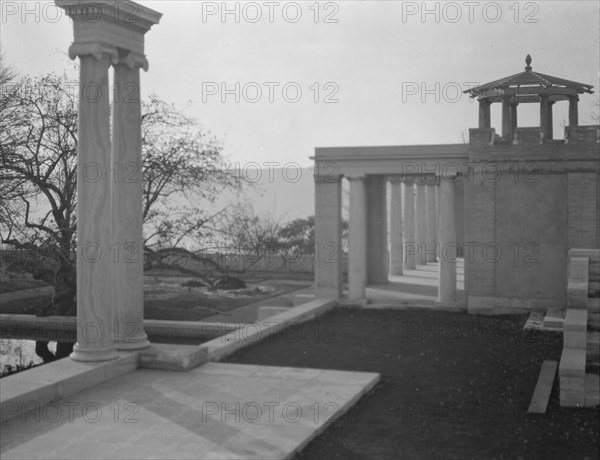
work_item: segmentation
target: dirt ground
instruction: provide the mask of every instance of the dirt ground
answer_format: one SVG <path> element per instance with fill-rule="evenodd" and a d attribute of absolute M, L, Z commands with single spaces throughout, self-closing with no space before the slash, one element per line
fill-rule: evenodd
<path fill-rule="evenodd" d="M 528 316 L 496 317 L 469 316 L 465 314 L 410 310 L 399 311 L 335 309 L 331 312 L 236 353 L 224 361 L 230 362 L 376 372 L 381 373 L 381 381 L 348 412 L 298 454 L 298 460 L 317 459 L 515 459 L 599 459 L 599 409 L 561 409 L 558 400 L 558 380 L 556 380 L 546 415 L 530 415 L 526 414 L 542 363 L 546 359 L 559 360 L 563 337 L 559 333 L 521 330 Z"/>

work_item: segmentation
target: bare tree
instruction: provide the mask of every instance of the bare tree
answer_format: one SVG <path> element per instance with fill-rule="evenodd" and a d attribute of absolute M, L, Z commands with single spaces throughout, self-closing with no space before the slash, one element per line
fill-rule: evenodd
<path fill-rule="evenodd" d="M 54 286 L 51 302 L 39 311 L 39 315 L 75 315 L 76 275 L 75 259 L 76 239 L 77 133 L 78 119 L 77 82 L 70 80 L 67 75 L 48 74 L 40 77 L 20 79 L 2 101 L 2 136 L 0 190 L 8 191 L 0 205 L 2 211 L 3 243 L 10 243 L 19 248 L 35 248 L 33 256 L 22 260 L 23 269 Z M 221 146 L 214 136 L 201 130 L 197 122 L 155 96 L 142 106 L 143 203 L 146 244 L 150 247 L 177 247 L 188 237 L 198 238 L 215 216 L 207 215 L 204 209 L 207 202 L 213 202 L 224 189 L 238 189 L 242 184 L 228 170 L 221 155 Z M 56 353 L 58 357 L 70 353 L 69 344 L 59 344 L 62 348 Z M 37 352 L 46 360 L 53 359 L 45 346 Z M 183 198 L 180 205 L 173 205 L 176 197 Z"/>

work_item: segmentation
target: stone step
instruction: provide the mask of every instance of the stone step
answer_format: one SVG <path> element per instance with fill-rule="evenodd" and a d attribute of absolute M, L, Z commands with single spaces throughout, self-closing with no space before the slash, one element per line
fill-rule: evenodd
<path fill-rule="evenodd" d="M 186 372 L 208 362 L 208 349 L 190 345 L 166 344 L 152 344 L 148 347 L 138 351 L 140 368 L 152 369 L 170 371 L 179 371 Z"/>

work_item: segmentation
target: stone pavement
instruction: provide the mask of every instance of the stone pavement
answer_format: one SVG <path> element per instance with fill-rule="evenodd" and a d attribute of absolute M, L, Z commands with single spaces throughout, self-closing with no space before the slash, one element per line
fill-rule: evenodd
<path fill-rule="evenodd" d="M 146 370 L 134 371 L 49 404 L 36 412 L 26 412 L 3 423 L 0 441 L 0 455 L 3 459 L 22 458 L 82 459 L 86 458 L 237 459 L 275 459 L 290 458 L 377 383 L 380 374 L 370 373 L 233 364 L 209 363 L 186 373 Z"/>

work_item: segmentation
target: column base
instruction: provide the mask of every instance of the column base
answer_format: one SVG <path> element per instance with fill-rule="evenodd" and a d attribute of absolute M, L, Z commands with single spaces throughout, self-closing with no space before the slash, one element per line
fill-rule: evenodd
<path fill-rule="evenodd" d="M 94 348 L 85 348 L 80 345 L 76 343 L 72 352 L 69 357 L 75 361 L 86 362 L 96 362 L 112 360 L 120 357 L 114 347 Z"/>
<path fill-rule="evenodd" d="M 138 337 L 129 337 L 121 339 L 115 339 L 114 345 L 116 350 L 130 351 L 135 350 L 143 349 L 149 347 L 151 344 L 148 339 L 147 334 L 144 334 Z"/>

